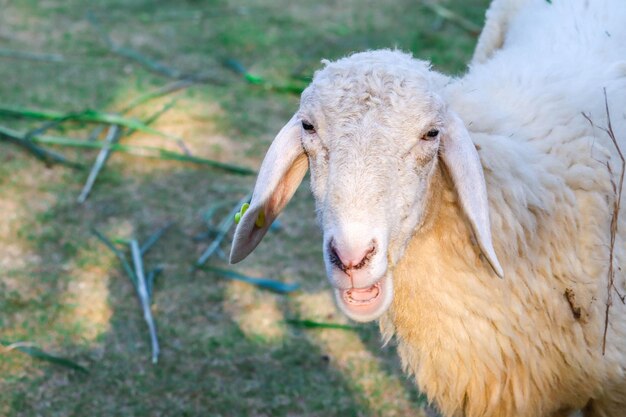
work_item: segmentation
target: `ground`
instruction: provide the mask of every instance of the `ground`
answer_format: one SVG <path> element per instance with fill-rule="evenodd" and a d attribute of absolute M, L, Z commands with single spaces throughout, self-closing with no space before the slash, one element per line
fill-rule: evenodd
<path fill-rule="evenodd" d="M 190 267 L 211 241 L 200 237 L 208 231 L 203 216 L 215 202 L 235 202 L 251 189 L 255 177 L 235 175 L 193 164 L 149 159 L 114 152 L 85 205 L 75 202 L 88 173 L 57 165 L 48 167 L 21 149 L 0 139 L 0 341 L 28 342 L 87 367 L 90 373 L 81 373 L 7 349 L 0 351 L 0 416 L 424 416 L 425 400 L 401 370 L 393 346 L 382 347 L 376 325 L 358 325 L 356 330 L 305 329 L 284 322 L 292 318 L 347 324 L 334 305 L 324 275 L 319 232 L 314 220 L 313 201 L 304 184 L 280 220 L 281 228 L 267 237 L 251 258 L 233 268 L 217 256 L 209 261 L 213 265 L 302 285 L 299 291 L 283 296 Z M 91 109 L 116 112 L 138 96 L 173 81 L 111 51 L 96 28 L 110 34 L 113 41 L 186 73 L 209 73 L 223 84 L 200 83 L 137 107 L 130 115 L 141 119 L 167 106 L 172 107 L 153 124 L 154 128 L 183 138 L 194 155 L 256 168 L 274 135 L 297 107 L 299 96 L 246 82 L 224 63 L 234 59 L 275 85 L 303 85 L 324 58 L 334 59 L 353 51 L 393 46 L 410 51 L 448 73 L 461 74 L 476 42 L 476 35 L 416 0 L 388 2 L 323 0 L 300 5 L 290 1 L 228 0 L 200 1 L 111 0 L 92 2 L 77 0 L 0 0 L 0 106 L 18 106 L 69 112 Z M 159 363 L 152 365 L 147 329 L 133 288 L 114 255 L 93 236 L 93 226 L 114 239 L 144 238 L 170 221 L 175 223 L 146 257 L 146 264 L 165 268 L 155 285 L 153 309 L 162 349 Z M 453 0 L 439 3 L 480 27 L 486 5 L 484 0 Z M 156 145 L 178 150 L 171 142 L 150 134 L 136 133 L 121 140 L 123 144 Z M 68 124 L 49 133 L 84 139 L 94 126 Z M 0 125 L 24 131 L 42 122 L 0 115 Z M 61 55 L 62 59 L 30 60 L 1 54 L 4 50 Z M 90 166 L 97 152 L 53 148 Z"/>

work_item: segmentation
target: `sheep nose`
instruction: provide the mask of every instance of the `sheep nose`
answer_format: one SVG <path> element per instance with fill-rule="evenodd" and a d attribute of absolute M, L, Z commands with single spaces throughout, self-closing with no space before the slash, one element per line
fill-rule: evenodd
<path fill-rule="evenodd" d="M 344 272 L 351 270 L 358 270 L 367 266 L 375 253 L 377 245 L 375 240 L 370 241 L 368 245 L 357 247 L 342 247 L 340 251 L 336 246 L 335 242 L 332 238 L 329 243 L 328 252 L 331 263 Z"/>

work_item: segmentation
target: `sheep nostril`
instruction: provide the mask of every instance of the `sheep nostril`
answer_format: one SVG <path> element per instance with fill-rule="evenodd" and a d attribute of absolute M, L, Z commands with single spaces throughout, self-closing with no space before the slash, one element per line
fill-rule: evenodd
<path fill-rule="evenodd" d="M 334 241 L 332 240 L 331 240 L 328 245 L 328 249 L 329 259 L 332 264 L 344 272 L 348 269 L 343 263 L 334 245 Z"/>
<path fill-rule="evenodd" d="M 353 269 L 360 269 L 368 265 L 373 255 L 375 254 L 376 250 L 376 243 L 373 239 L 372 241 L 359 262 L 353 266 Z"/>
<path fill-rule="evenodd" d="M 372 240 L 366 248 L 361 250 L 349 250 L 342 253 L 335 247 L 334 240 L 331 240 L 328 245 L 328 254 L 330 262 L 339 269 L 344 272 L 351 270 L 358 270 L 367 266 L 373 256 L 376 252 L 377 246 L 376 241 Z"/>

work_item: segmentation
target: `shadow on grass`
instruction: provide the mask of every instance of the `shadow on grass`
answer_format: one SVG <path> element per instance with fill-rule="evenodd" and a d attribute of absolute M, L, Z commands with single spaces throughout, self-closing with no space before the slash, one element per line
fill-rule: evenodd
<path fill-rule="evenodd" d="M 50 205 L 30 212 L 19 233 L 37 255 L 35 271 L 27 266 L 12 271 L 17 280 L 32 279 L 15 292 L 12 306 L 3 305 L 5 325 L 14 336 L 38 342 L 89 367 L 88 376 L 20 357 L 9 367 L 5 362 L 9 377 L 3 381 L 1 398 L 7 402 L 7 417 L 40 415 L 53 416 L 115 415 L 136 416 L 235 416 L 244 415 L 267 416 L 380 416 L 398 415 L 394 405 L 372 409 L 359 374 L 352 374 L 344 367 L 336 367 L 332 358 L 308 332 L 285 328 L 277 338 L 254 333 L 264 317 L 254 316 L 255 303 L 270 303 L 278 308 L 278 321 L 295 312 L 291 299 L 247 287 L 230 286 L 228 282 L 206 273 L 189 273 L 189 267 L 206 244 L 194 242 L 192 236 L 205 230 L 199 214 L 211 201 L 233 198 L 229 190 L 242 188 L 249 179 L 223 178 L 219 182 L 208 172 L 184 171 L 136 176 L 122 184 L 104 177 L 96 193 L 85 207 L 73 202 L 79 184 L 53 192 Z M 111 254 L 89 232 L 92 225 L 114 237 L 145 236 L 169 219 L 178 224 L 147 254 L 147 265 L 163 265 L 166 270 L 156 285 L 154 307 L 162 350 L 159 365 L 150 364 L 147 332 L 132 286 Z M 295 210 L 285 214 L 283 233 L 269 238 L 249 267 L 261 274 L 299 281 L 308 290 L 318 288 L 324 278 L 316 274 L 287 277 L 279 271 L 293 260 L 286 249 L 299 241 L 299 264 L 312 269 L 318 261 L 318 241 L 303 242 L 300 232 L 316 228 L 314 221 L 304 223 L 297 217 L 303 207 L 311 207 L 310 197 L 304 202 L 300 191 Z M 241 329 L 241 315 L 252 311 L 252 327 Z M 252 297 L 253 303 L 240 302 L 238 291 Z M 188 193 L 189 187 L 205 190 L 203 195 Z M 113 162 L 109 168 L 113 173 L 124 165 Z M 404 397 L 405 393 L 391 392 L 392 396 Z"/>

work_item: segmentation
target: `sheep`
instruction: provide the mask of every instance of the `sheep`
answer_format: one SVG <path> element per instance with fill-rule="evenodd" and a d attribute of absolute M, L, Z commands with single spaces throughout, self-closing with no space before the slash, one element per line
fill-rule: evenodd
<path fill-rule="evenodd" d="M 486 22 L 480 34 L 474 53 L 472 57 L 471 64 L 483 63 L 491 57 L 493 53 L 503 46 L 510 18 L 514 16 L 522 5 L 528 0 L 498 0 L 493 1 L 486 13 Z"/>
<path fill-rule="evenodd" d="M 626 6 L 619 0 L 494 1 L 476 55 L 466 75 L 454 79 L 433 70 L 429 63 L 397 50 L 366 51 L 324 64 L 302 95 L 299 109 L 279 132 L 262 162 L 250 206 L 239 222 L 232 244 L 231 263 L 240 262 L 256 247 L 310 169 L 310 182 L 323 235 L 323 262 L 339 308 L 354 321 L 378 320 L 385 344 L 394 338 L 405 370 L 445 417 L 553 417 L 574 415 L 616 417 L 626 415 L 626 306 L 620 298 L 625 292 L 626 223 L 624 213 L 613 213 L 621 167 L 618 148 L 626 150 Z M 618 142 L 617 147 L 603 130 L 610 121 Z M 607 284 L 610 263 L 616 272 L 611 289 Z M 610 232 L 614 214 L 619 216 L 617 234 Z"/>

